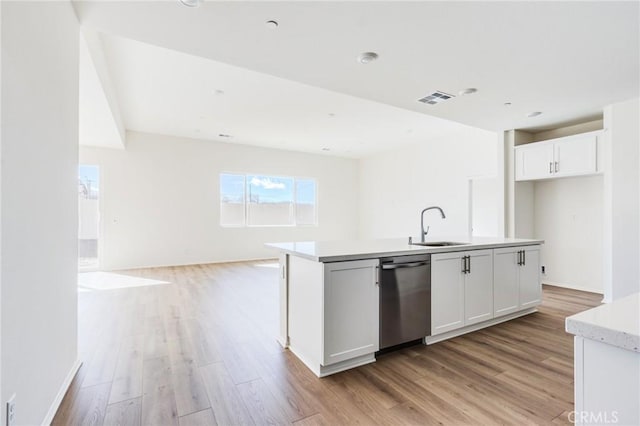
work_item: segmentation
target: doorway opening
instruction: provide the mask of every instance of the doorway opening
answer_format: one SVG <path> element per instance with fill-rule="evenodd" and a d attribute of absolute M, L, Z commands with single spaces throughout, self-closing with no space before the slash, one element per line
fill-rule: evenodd
<path fill-rule="evenodd" d="M 100 194 L 100 174 L 99 166 L 93 165 L 79 165 L 78 170 L 78 265 L 79 271 L 87 271 L 96 270 L 100 267 L 99 260 L 99 246 L 100 224 L 99 204 Z"/>

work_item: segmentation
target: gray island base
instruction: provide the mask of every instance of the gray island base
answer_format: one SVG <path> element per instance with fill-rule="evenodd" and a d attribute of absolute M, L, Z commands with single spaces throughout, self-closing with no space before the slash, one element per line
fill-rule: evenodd
<path fill-rule="evenodd" d="M 446 240 L 457 244 L 436 246 L 410 245 L 406 239 L 395 239 L 364 241 L 306 242 L 266 244 L 279 251 L 280 275 L 280 327 L 278 339 L 282 346 L 288 348 L 319 377 L 325 376 L 376 361 L 375 356 L 380 349 L 380 259 L 396 256 L 430 255 L 430 302 L 423 308 L 429 311 L 430 322 L 429 331 L 421 338 L 424 344 L 430 344 L 532 313 L 541 302 L 540 247 L 542 240 L 501 238 L 455 237 Z"/>

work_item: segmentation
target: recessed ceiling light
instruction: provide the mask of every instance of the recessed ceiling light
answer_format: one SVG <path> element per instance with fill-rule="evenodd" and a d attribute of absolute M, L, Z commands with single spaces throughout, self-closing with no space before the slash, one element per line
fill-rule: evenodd
<path fill-rule="evenodd" d="M 542 114 L 542 112 L 538 111 L 533 111 L 535 112 L 531 112 L 527 114 L 527 117 L 534 117 L 538 116 Z"/>
<path fill-rule="evenodd" d="M 272 29 L 276 29 L 278 26 L 279 25 L 277 21 L 273 20 L 269 20 L 268 22 L 267 20 L 265 24 L 267 28 Z"/>
<path fill-rule="evenodd" d="M 475 88 L 467 88 L 462 90 L 459 93 L 460 96 L 472 94 L 477 92 L 479 90 Z"/>
<path fill-rule="evenodd" d="M 379 55 L 377 53 L 373 52 L 364 52 L 357 56 L 357 61 L 362 64 L 367 64 L 372 62 L 378 59 Z"/>
<path fill-rule="evenodd" d="M 512 106 L 512 103 L 510 102 L 504 102 L 504 104 L 502 105 L 509 107 L 507 106 Z"/>
<path fill-rule="evenodd" d="M 203 0 L 179 0 L 182 4 L 188 7 L 198 7 L 202 4 Z"/>

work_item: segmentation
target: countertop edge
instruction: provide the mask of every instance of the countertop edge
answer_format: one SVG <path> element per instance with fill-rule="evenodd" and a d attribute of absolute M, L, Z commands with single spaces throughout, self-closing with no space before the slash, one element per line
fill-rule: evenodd
<path fill-rule="evenodd" d="M 516 247 L 544 244 L 544 240 L 524 240 L 526 241 L 513 242 L 474 243 L 470 244 L 455 246 L 420 248 L 415 248 L 419 246 L 409 246 L 404 250 L 382 251 L 373 251 L 364 253 L 346 254 L 323 256 L 316 256 L 306 253 L 294 250 L 287 249 L 276 244 L 267 243 L 266 246 L 288 254 L 323 263 L 336 262 L 367 259 L 384 257 L 408 255 L 433 254 L 485 249 Z"/>
<path fill-rule="evenodd" d="M 640 353 L 640 293 L 636 293 L 615 301 L 595 307 L 573 315 L 565 319 L 565 331 L 576 336 L 616 347 L 633 352 Z"/>
<path fill-rule="evenodd" d="M 569 318 L 566 319 L 565 328 L 566 332 L 587 339 L 603 343 L 623 349 L 635 352 L 640 354 L 640 336 L 630 334 L 624 331 L 616 330 L 590 323 L 586 323 L 582 321 Z"/>

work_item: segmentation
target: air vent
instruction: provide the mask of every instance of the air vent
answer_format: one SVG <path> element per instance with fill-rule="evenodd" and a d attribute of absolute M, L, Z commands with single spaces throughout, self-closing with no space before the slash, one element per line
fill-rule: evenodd
<path fill-rule="evenodd" d="M 435 105 L 444 102 L 456 96 L 439 91 L 437 91 L 424 97 L 418 100 L 420 102 L 431 105 Z"/>

